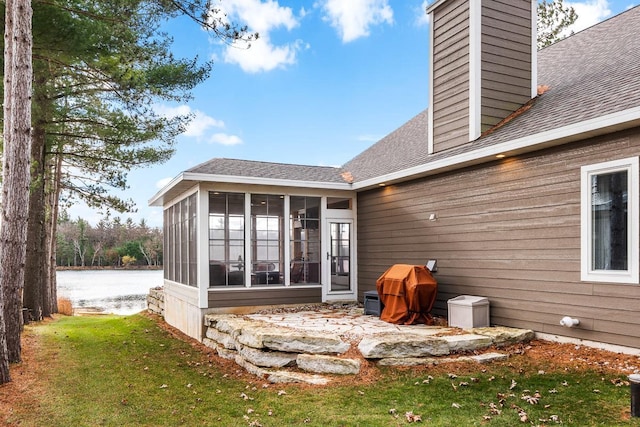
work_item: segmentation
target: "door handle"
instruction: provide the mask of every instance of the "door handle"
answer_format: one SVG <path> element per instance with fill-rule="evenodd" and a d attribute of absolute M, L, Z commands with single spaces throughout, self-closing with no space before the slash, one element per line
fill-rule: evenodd
<path fill-rule="evenodd" d="M 328 251 L 327 253 L 326 257 L 327 255 L 327 260 L 330 260 L 330 254 Z"/>

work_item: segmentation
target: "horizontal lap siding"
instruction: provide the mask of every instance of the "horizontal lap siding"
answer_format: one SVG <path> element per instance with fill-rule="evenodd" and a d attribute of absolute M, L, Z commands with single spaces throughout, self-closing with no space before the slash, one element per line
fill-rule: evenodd
<path fill-rule="evenodd" d="M 208 295 L 208 308 L 215 308 L 240 307 L 255 306 L 318 303 L 322 301 L 321 287 L 298 287 L 292 286 L 285 288 L 248 288 L 210 291 Z"/>
<path fill-rule="evenodd" d="M 485 131 L 501 121 L 522 105 L 529 101 L 531 94 L 531 51 L 532 47 L 531 6 L 531 0 L 506 1 L 502 0 L 484 0 L 482 10 L 482 52 L 481 129 Z"/>
<path fill-rule="evenodd" d="M 433 87 L 434 151 L 440 151 L 467 143 L 469 139 L 469 120 L 468 116 L 469 104 L 469 6 L 467 1 L 459 0 L 454 0 L 444 4 L 435 11 L 434 16 L 433 76 L 434 82 Z"/>
<path fill-rule="evenodd" d="M 446 315 L 448 299 L 463 294 L 486 296 L 491 302 L 491 323 L 510 326 L 531 328 L 545 333 L 566 335 L 621 345 L 640 347 L 640 285 L 580 282 L 580 166 L 639 155 L 640 149 L 640 127 L 633 132 L 619 133 L 537 153 L 362 193 L 358 197 L 358 274 L 360 299 L 365 291 L 375 289 L 375 281 L 389 266 L 398 263 L 423 264 L 429 259 L 437 259 L 439 289 L 434 314 Z M 559 319 L 568 314 L 581 320 L 581 328 L 571 329 L 559 327 Z M 430 213 L 437 214 L 437 221 L 428 221 Z"/>

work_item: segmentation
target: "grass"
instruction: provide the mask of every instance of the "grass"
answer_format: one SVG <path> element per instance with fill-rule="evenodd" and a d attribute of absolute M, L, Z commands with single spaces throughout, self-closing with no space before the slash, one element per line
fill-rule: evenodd
<path fill-rule="evenodd" d="M 516 425 L 613 426 L 640 426 L 640 418 L 629 419 L 629 387 L 615 385 L 626 376 L 587 370 L 559 370 L 542 372 L 546 367 L 521 355 L 514 356 L 507 362 L 488 365 L 467 365 L 429 370 L 405 369 L 383 369 L 374 383 L 361 380 L 322 387 L 287 385 L 270 385 L 203 351 L 200 346 L 176 338 L 145 316 L 137 315 L 128 317 L 110 316 L 62 317 L 55 321 L 28 326 L 25 333 L 32 351 L 21 368 L 35 376 L 36 380 L 13 405 L 4 421 L 6 425 L 36 426 L 306 426 L 396 426 L 409 424 L 406 413 L 420 416 L 423 426 L 512 426 Z M 527 421 L 521 422 L 520 409 L 526 413 Z M 6 393 L 10 390 L 3 385 L 0 394 Z M 14 375 L 14 383 L 22 380 Z"/>

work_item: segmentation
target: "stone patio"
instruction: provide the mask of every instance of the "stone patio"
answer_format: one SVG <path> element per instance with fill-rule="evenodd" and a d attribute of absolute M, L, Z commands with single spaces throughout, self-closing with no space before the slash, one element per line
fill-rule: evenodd
<path fill-rule="evenodd" d="M 510 344 L 529 341 L 534 337 L 534 331 L 501 327 L 475 328 L 467 330 L 442 326 L 412 325 L 397 325 L 385 322 L 375 316 L 365 315 L 363 309 L 357 306 L 342 306 L 321 305 L 295 310 L 288 309 L 272 310 L 254 314 L 241 315 L 229 314 L 213 314 L 205 316 L 206 336 L 204 343 L 217 351 L 220 356 L 233 360 L 248 371 L 271 382 L 301 382 L 313 384 L 327 384 L 331 379 L 326 375 L 353 375 L 358 373 L 363 360 L 389 366 L 411 366 L 444 363 L 454 361 L 469 360 L 482 363 L 507 358 L 508 354 L 495 350 Z M 464 355 L 473 352 L 471 356 Z"/>

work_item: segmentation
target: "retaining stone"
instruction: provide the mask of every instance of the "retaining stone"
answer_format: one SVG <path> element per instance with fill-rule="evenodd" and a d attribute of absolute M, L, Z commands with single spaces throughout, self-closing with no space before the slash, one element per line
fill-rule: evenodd
<path fill-rule="evenodd" d="M 475 328 L 471 329 L 472 333 L 486 336 L 491 338 L 494 345 L 499 347 L 518 343 L 531 341 L 534 337 L 534 333 L 532 330 L 504 327 L 488 327 L 484 328 Z"/>
<path fill-rule="evenodd" d="M 310 372 L 321 373 L 345 375 L 351 375 L 359 373 L 360 369 L 360 360 L 339 358 L 330 356 L 320 355 L 299 354 L 297 358 L 297 364 L 300 369 Z"/>
<path fill-rule="evenodd" d="M 467 334 L 463 335 L 458 335 L 446 336 L 440 337 L 448 343 L 449 351 L 452 352 L 461 352 L 473 350 L 486 348 L 492 345 L 492 338 L 483 335 L 471 334 Z"/>
<path fill-rule="evenodd" d="M 228 334 L 211 327 L 207 328 L 205 336 L 210 339 L 216 341 L 227 349 L 233 350 L 237 349 L 236 341 Z"/>
<path fill-rule="evenodd" d="M 445 355 L 449 354 L 449 347 L 448 342 L 440 337 L 428 337 L 403 334 L 380 334 L 375 336 L 363 338 L 358 346 L 358 348 L 365 358 L 400 358 L 413 357 L 436 356 Z"/>
<path fill-rule="evenodd" d="M 295 365 L 298 354 L 287 353 L 275 351 L 264 351 L 241 345 L 238 349 L 238 353 L 249 362 L 257 366 L 264 367 L 281 368 L 279 367 L 291 366 Z"/>

